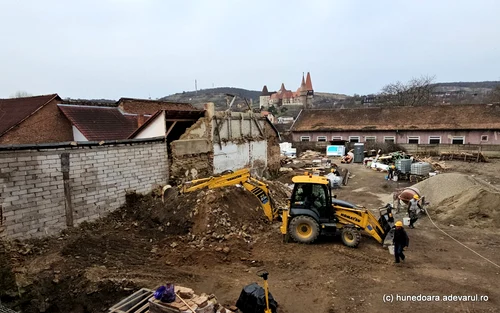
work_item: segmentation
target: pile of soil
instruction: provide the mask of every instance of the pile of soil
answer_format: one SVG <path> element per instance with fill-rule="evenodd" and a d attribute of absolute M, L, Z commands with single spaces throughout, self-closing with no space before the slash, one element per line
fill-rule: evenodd
<path fill-rule="evenodd" d="M 177 271 L 177 266 L 191 265 L 208 268 L 214 264 L 236 262 L 258 266 L 258 262 L 252 261 L 252 248 L 259 235 L 268 230 L 271 225 L 264 213 L 258 199 L 251 193 L 240 187 L 234 186 L 210 190 L 203 190 L 181 195 L 164 204 L 157 194 L 146 195 L 128 194 L 126 204 L 121 208 L 94 222 L 82 224 L 75 228 L 65 230 L 55 237 L 18 241 L 0 242 L 0 300 L 23 312 L 94 312 L 109 307 L 138 286 L 144 286 L 145 281 L 157 280 L 150 268 L 168 267 L 168 276 L 172 281 L 191 279 L 188 274 Z M 288 190 L 286 186 L 269 182 L 274 203 L 285 204 Z M 120 270 L 135 273 L 129 277 L 118 274 Z"/>
<path fill-rule="evenodd" d="M 414 185 L 430 203 L 429 211 L 431 216 L 435 216 L 437 220 L 445 224 L 451 224 L 457 226 L 482 227 L 500 227 L 500 190 L 493 186 L 481 180 L 471 176 L 455 173 L 448 173 L 435 176 Z"/>

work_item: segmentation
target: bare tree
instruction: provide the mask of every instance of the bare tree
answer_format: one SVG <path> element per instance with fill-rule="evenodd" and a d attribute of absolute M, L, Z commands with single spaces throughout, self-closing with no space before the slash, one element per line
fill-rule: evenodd
<path fill-rule="evenodd" d="M 383 103 L 389 105 L 410 106 L 429 105 L 431 101 L 431 96 L 434 89 L 435 88 L 433 82 L 435 78 L 434 76 L 422 76 L 418 78 L 412 78 L 409 82 L 405 83 L 399 81 L 394 83 L 389 84 L 383 87 L 380 94 Z"/>
<path fill-rule="evenodd" d="M 11 98 L 20 98 L 33 96 L 25 91 L 17 91 L 16 93 L 11 96 Z"/>
<path fill-rule="evenodd" d="M 489 96 L 489 102 L 496 103 L 500 103 L 500 85 L 498 85 L 492 90 Z"/>

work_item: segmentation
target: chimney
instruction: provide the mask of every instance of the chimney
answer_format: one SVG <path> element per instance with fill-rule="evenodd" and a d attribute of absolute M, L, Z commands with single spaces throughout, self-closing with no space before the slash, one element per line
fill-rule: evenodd
<path fill-rule="evenodd" d="M 144 124 L 145 120 L 145 116 L 141 114 L 140 113 L 137 117 L 137 121 L 138 125 L 137 126 L 138 128 L 142 126 Z"/>

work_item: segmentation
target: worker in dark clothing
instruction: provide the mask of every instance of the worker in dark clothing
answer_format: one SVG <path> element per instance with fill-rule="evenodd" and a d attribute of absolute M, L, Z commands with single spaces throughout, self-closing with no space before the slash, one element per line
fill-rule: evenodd
<path fill-rule="evenodd" d="M 408 235 L 407 234 L 403 227 L 403 223 L 401 221 L 397 221 L 395 224 L 396 227 L 393 240 L 394 247 L 395 263 L 400 263 L 400 258 L 403 262 L 405 260 L 405 256 L 403 252 L 404 248 L 408 247 L 409 241 Z"/>
<path fill-rule="evenodd" d="M 389 166 L 388 171 L 387 180 L 393 180 L 394 177 L 395 167 L 396 166 L 393 165 Z"/>

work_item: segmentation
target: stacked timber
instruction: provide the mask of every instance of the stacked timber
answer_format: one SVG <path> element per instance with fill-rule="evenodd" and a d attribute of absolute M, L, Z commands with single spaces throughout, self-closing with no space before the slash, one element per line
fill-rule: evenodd
<path fill-rule="evenodd" d="M 481 152 L 442 152 L 440 155 L 440 160 L 456 160 L 472 162 L 487 162 L 486 158 L 484 156 Z"/>

